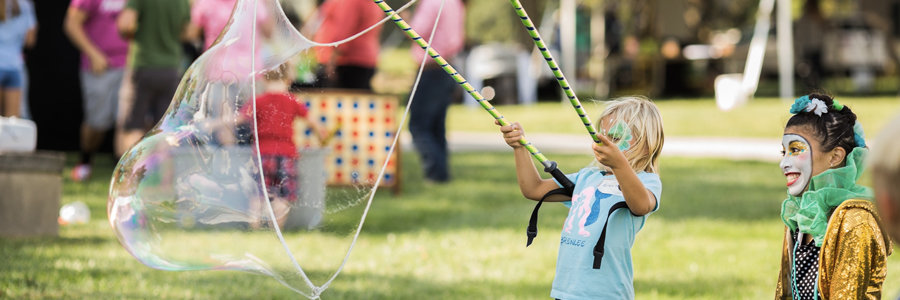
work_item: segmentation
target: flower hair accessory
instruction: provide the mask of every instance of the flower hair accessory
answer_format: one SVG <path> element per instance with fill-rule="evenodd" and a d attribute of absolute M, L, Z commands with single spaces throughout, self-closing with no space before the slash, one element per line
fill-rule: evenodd
<path fill-rule="evenodd" d="M 844 107 L 845 106 L 837 101 L 839 100 L 833 99 L 833 103 L 832 108 L 837 111 L 839 111 L 843 110 Z"/>
<path fill-rule="evenodd" d="M 856 121 L 853 127 L 854 139 L 858 147 L 866 148 L 867 146 L 865 142 L 865 137 L 863 129 L 860 123 Z M 832 108 L 837 111 L 843 111 L 844 105 L 840 103 L 835 99 L 833 102 Z"/>
<path fill-rule="evenodd" d="M 804 96 L 797 98 L 792 106 L 791 105 L 790 112 L 792 114 L 796 114 L 802 112 L 807 106 L 810 102 L 808 95 L 804 95 Z"/>
<path fill-rule="evenodd" d="M 810 99 L 808 95 L 804 95 L 804 96 L 797 98 L 792 106 L 791 105 L 790 113 L 795 114 L 802 112 L 811 112 L 821 117 L 822 114 L 828 112 L 828 107 L 825 102 L 817 98 Z"/>

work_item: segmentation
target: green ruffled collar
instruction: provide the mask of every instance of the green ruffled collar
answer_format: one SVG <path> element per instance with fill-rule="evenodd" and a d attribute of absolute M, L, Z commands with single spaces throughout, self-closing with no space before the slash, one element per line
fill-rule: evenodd
<path fill-rule="evenodd" d="M 784 223 L 793 231 L 799 230 L 804 233 L 811 234 L 817 246 L 821 247 L 827 227 L 828 220 L 833 209 L 848 199 L 864 199 L 871 200 L 873 196 L 871 189 L 856 183 L 863 172 L 863 163 L 869 149 L 857 147 L 846 157 L 846 166 L 840 168 L 830 169 L 812 178 L 808 189 L 799 198 L 791 195 L 783 201 L 781 217 Z"/>

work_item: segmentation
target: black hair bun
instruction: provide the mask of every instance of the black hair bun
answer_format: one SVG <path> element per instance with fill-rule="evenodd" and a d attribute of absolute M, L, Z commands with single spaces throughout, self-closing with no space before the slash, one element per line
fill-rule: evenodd
<path fill-rule="evenodd" d="M 857 117 L 848 106 L 842 104 L 840 109 L 835 108 L 835 101 L 833 97 L 824 93 L 812 93 L 808 95 L 809 100 L 817 99 L 823 102 L 827 107 L 827 113 L 823 113 L 819 116 L 813 112 L 808 112 L 804 111 L 796 114 L 789 120 L 786 127 L 797 126 L 803 126 L 812 129 L 823 147 L 822 151 L 829 151 L 836 147 L 842 147 L 849 153 L 854 148 L 858 146 L 854 134 L 853 128 L 857 120 Z"/>

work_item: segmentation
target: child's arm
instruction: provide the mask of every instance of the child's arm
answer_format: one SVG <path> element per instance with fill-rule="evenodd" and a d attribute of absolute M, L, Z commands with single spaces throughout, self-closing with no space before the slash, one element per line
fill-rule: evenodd
<path fill-rule="evenodd" d="M 633 169 L 622 151 L 609 138 L 602 134 L 597 134 L 603 144 L 593 144 L 592 148 L 596 159 L 602 164 L 611 168 L 618 182 L 626 202 L 629 208 L 634 215 L 640 216 L 648 214 L 656 208 L 656 198 L 642 183 Z"/>
<path fill-rule="evenodd" d="M 541 178 L 528 151 L 523 145 L 518 142 L 524 135 L 524 131 L 519 123 L 516 122 L 510 125 L 500 127 L 501 131 L 506 142 L 514 151 L 517 177 L 521 192 L 527 198 L 533 200 L 540 200 L 544 195 L 552 190 L 559 188 L 556 182 L 550 179 L 545 179 Z M 564 198 L 550 197 L 544 201 L 556 202 L 570 200 Z M 495 124 L 500 124 L 495 121 Z"/>
<path fill-rule="evenodd" d="M 121 11 L 117 19 L 117 29 L 121 37 L 126 40 L 132 40 L 137 30 L 137 26 L 138 12 L 133 8 L 129 6 Z"/>
<path fill-rule="evenodd" d="M 89 17 L 88 13 L 80 8 L 71 5 L 68 10 L 64 23 L 64 30 L 70 40 L 82 53 L 88 57 L 91 64 L 91 70 L 96 74 L 104 72 L 108 67 L 108 61 L 105 55 L 93 42 L 87 35 L 83 28 L 83 25 Z"/>
<path fill-rule="evenodd" d="M 322 126 L 321 126 L 310 118 L 306 117 L 303 118 L 303 119 L 306 125 L 313 131 L 320 142 L 325 140 L 328 136 L 328 134 L 327 129 Z"/>

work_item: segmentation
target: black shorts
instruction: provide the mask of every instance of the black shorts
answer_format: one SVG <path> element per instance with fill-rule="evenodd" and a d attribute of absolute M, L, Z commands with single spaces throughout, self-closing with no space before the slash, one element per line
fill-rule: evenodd
<path fill-rule="evenodd" d="M 172 101 L 180 81 L 180 77 L 176 68 L 166 68 L 142 67 L 134 70 L 132 79 L 134 90 L 134 101 L 130 110 L 125 113 L 124 129 L 129 129 L 148 130 L 154 126 L 162 118 Z"/>

